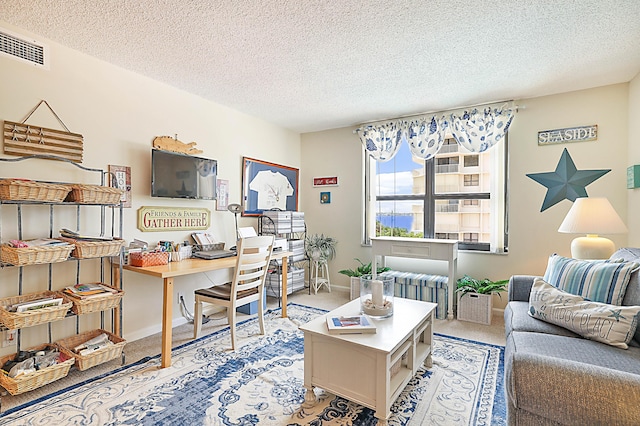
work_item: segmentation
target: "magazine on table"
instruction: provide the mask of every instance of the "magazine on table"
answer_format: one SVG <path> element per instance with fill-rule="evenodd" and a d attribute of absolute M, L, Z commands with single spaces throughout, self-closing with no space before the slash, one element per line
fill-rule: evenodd
<path fill-rule="evenodd" d="M 328 330 L 330 334 L 364 334 L 366 333 L 371 334 L 376 333 L 376 326 L 368 316 L 364 315 L 338 316 L 328 316 L 326 318 Z"/>

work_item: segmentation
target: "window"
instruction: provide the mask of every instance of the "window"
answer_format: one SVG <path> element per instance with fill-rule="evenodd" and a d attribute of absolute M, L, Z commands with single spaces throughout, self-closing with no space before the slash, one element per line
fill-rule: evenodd
<path fill-rule="evenodd" d="M 497 252 L 507 252 L 506 211 L 506 155 L 508 142 L 507 138 L 482 154 L 473 154 L 460 147 L 453 139 L 447 139 L 436 156 L 426 161 L 412 156 L 407 143 L 403 141 L 395 157 L 387 162 L 378 162 L 366 155 L 365 189 L 367 193 L 364 242 L 368 243 L 370 236 L 392 236 L 424 238 L 458 239 L 460 249 Z M 473 173 L 463 173 L 463 167 L 477 167 Z"/>

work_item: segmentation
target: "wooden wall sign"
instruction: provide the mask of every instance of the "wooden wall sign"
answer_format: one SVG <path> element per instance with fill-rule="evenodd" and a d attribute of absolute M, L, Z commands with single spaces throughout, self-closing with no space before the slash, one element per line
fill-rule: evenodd
<path fill-rule="evenodd" d="M 332 177 L 317 177 L 313 178 L 313 186 L 315 187 L 330 186 L 338 186 L 338 179 L 337 175 Z"/>
<path fill-rule="evenodd" d="M 592 125 L 588 126 L 583 126 L 559 129 L 549 130 L 538 132 L 538 145 L 545 145 L 570 142 L 575 142 L 595 140 L 597 139 L 597 125 Z"/>
<path fill-rule="evenodd" d="M 74 162 L 81 163 L 83 154 L 83 135 L 70 132 L 66 126 L 45 100 L 42 100 L 27 116 L 21 123 L 4 120 L 3 133 L 4 131 L 4 154 L 21 156 L 40 155 L 52 155 L 64 158 Z M 52 129 L 28 124 L 26 122 L 36 109 L 43 103 L 48 107 L 56 118 L 64 127 L 65 131 Z"/>
<path fill-rule="evenodd" d="M 208 229 L 210 225 L 210 210 L 205 208 L 168 207 L 152 206 L 142 206 L 138 211 L 138 227 L 142 232 L 163 231 L 201 230 Z"/>

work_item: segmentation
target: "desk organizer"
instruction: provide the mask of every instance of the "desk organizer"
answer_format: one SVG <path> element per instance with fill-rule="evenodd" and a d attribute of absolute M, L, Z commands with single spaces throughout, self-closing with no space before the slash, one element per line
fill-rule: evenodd
<path fill-rule="evenodd" d="M 140 253 L 129 253 L 129 259 L 130 265 L 138 267 L 156 266 L 168 264 L 169 258 L 169 252 L 142 252 Z"/>
<path fill-rule="evenodd" d="M 97 329 L 92 331 L 87 332 L 56 341 L 55 344 L 63 354 L 75 360 L 75 364 L 78 369 L 82 371 L 111 360 L 121 356 L 126 341 L 112 333 L 101 329 Z M 81 355 L 74 352 L 73 348 L 89 340 L 98 336 L 104 332 L 113 344 L 109 346 L 99 349 L 87 355 Z"/>
<path fill-rule="evenodd" d="M 53 263 L 66 261 L 74 248 L 74 245 L 46 246 L 41 246 L 21 248 L 12 247 L 7 244 L 3 244 L 0 248 L 0 257 L 3 263 L 7 263 L 16 266 L 23 266 L 27 265 Z"/>
<path fill-rule="evenodd" d="M 56 364 L 34 372 L 21 375 L 15 378 L 11 378 L 5 370 L 0 370 L 0 385 L 8 391 L 12 395 L 16 395 L 33 390 L 57 380 L 66 377 L 71 367 L 74 363 L 74 358 L 62 360 Z M 16 354 L 12 354 L 0 358 L 0 365 L 4 365 L 8 361 L 15 359 Z M 47 348 L 50 344 L 44 344 L 27 350 L 34 351 L 43 350 Z M 67 357 L 63 354 L 60 354 L 63 358 Z"/>
<path fill-rule="evenodd" d="M 42 291 L 44 292 L 31 293 L 23 295 L 4 298 L 0 299 L 0 323 L 10 330 L 28 327 L 64 319 L 68 311 L 72 306 L 72 302 L 65 296 L 62 293 L 50 291 Z M 7 307 L 15 304 L 33 301 L 47 297 L 58 298 L 63 298 L 63 303 L 58 306 L 47 307 L 21 312 L 8 312 Z"/>
<path fill-rule="evenodd" d="M 92 204 L 119 204 L 121 197 L 124 192 L 122 189 L 97 185 L 72 184 L 71 189 L 65 201 Z"/>
<path fill-rule="evenodd" d="M 109 241 L 91 241 L 79 240 L 63 237 L 59 237 L 58 239 L 65 241 L 75 246 L 70 256 L 80 259 L 113 256 L 118 256 L 122 247 L 125 243 L 125 241 L 121 239 L 116 239 Z"/>
<path fill-rule="evenodd" d="M 71 189 L 71 185 L 55 184 L 28 180 L 14 179 L 2 179 L 0 182 L 0 199 L 4 200 L 19 201 L 61 202 L 63 201 Z"/>

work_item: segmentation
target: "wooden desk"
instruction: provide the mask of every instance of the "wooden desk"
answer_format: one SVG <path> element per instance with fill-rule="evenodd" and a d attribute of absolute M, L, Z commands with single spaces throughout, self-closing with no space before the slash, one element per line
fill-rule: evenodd
<path fill-rule="evenodd" d="M 211 260 L 192 258 L 177 262 L 171 262 L 166 265 L 143 267 L 137 267 L 129 265 L 122 266 L 124 269 L 135 272 L 156 277 L 163 279 L 164 288 L 163 297 L 162 345 L 161 352 L 161 368 L 169 367 L 171 363 L 172 323 L 173 285 L 173 279 L 175 277 L 223 269 L 235 268 L 236 262 L 236 256 L 226 258 Z M 282 317 L 287 318 L 287 267 L 288 257 L 292 255 L 292 251 L 272 253 L 271 260 L 282 260 Z"/>
<path fill-rule="evenodd" d="M 447 261 L 448 263 L 448 304 L 447 319 L 453 319 L 453 301 L 455 296 L 458 250 L 458 240 L 432 239 L 397 237 L 371 237 L 372 249 L 372 270 L 374 277 L 377 270 L 377 255 L 381 256 L 381 264 L 385 266 L 385 257 L 401 257 Z"/>

